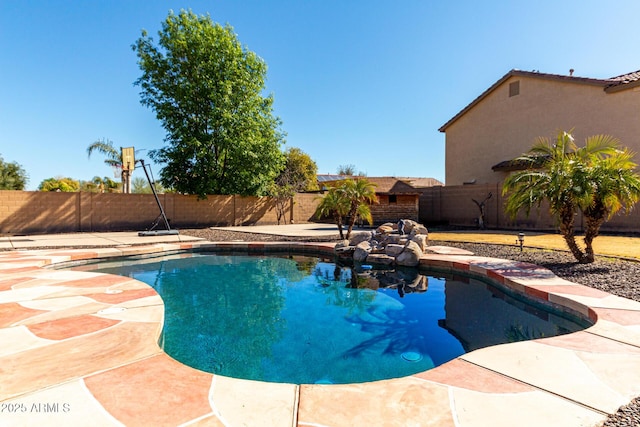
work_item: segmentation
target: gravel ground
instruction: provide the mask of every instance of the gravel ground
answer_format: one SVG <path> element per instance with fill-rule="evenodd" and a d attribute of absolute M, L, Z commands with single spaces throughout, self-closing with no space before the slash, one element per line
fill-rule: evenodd
<path fill-rule="evenodd" d="M 596 262 L 589 264 L 577 264 L 571 254 L 567 252 L 524 248 L 522 252 L 515 246 L 449 242 L 430 241 L 430 245 L 444 245 L 466 249 L 480 256 L 486 256 L 528 262 L 543 266 L 552 271 L 558 276 L 577 283 L 592 287 L 623 297 L 640 301 L 640 263 L 603 257 L 596 257 Z M 204 238 L 211 241 L 228 241 L 233 240 L 256 241 L 334 241 L 338 238 L 337 233 L 334 238 L 313 238 L 287 237 L 235 231 L 204 229 L 179 230 L 181 234 Z M 602 427 L 640 427 L 640 396 L 627 405 L 620 408 L 618 412 L 608 417 Z"/>

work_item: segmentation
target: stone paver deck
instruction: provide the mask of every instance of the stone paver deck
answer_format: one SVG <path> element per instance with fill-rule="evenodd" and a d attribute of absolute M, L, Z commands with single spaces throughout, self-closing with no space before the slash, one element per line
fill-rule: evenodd
<path fill-rule="evenodd" d="M 331 252 L 333 244 L 186 242 L 100 249 L 10 251 L 0 252 L 0 420 L 2 426 L 324 426 L 444 426 L 460 427 L 501 426 L 595 426 L 640 393 L 640 304 L 560 279 L 542 267 L 511 261 L 477 257 L 440 248 L 421 259 L 422 265 L 463 270 L 486 276 L 516 290 L 578 312 L 597 322 L 589 329 L 568 335 L 489 347 L 466 354 L 432 370 L 403 378 L 359 384 L 335 385 L 300 385 L 265 383 L 223 377 L 192 369 L 170 358 L 157 345 L 163 322 L 163 301 L 150 286 L 128 278 L 88 272 L 45 269 L 50 264 L 77 260 L 224 247 L 257 250 L 284 249 Z"/>

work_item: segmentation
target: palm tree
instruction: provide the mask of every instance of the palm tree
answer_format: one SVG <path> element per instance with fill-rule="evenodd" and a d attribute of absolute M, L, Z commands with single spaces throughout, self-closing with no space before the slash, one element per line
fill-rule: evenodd
<path fill-rule="evenodd" d="M 510 193 L 506 205 L 506 210 L 513 218 L 520 210 L 525 209 L 527 216 L 534 205 L 540 206 L 543 200 L 548 200 L 551 213 L 557 217 L 560 231 L 571 252 L 580 263 L 589 263 L 594 261 L 592 242 L 597 235 L 601 225 L 622 207 L 630 209 L 640 196 L 640 177 L 633 172 L 636 165 L 631 160 L 633 155 L 626 150 L 619 150 L 619 140 L 606 135 L 598 135 L 587 138 L 584 147 L 577 147 L 571 134 L 566 132 L 560 132 L 554 143 L 545 138 L 538 138 L 532 149 L 516 160 L 528 165 L 528 169 L 515 172 L 506 179 L 503 186 L 503 194 Z M 587 221 L 585 233 L 585 251 L 580 248 L 575 240 L 574 219 L 578 211 L 582 211 Z"/>
<path fill-rule="evenodd" d="M 355 223 L 358 218 L 364 219 L 371 225 L 373 221 L 369 205 L 377 202 L 377 197 L 375 193 L 375 184 L 372 183 L 365 179 L 360 178 L 358 179 L 349 179 L 344 181 L 337 189 L 348 202 L 349 206 L 348 214 L 348 227 L 346 239 L 349 239 L 352 230 Z"/>
<path fill-rule="evenodd" d="M 321 200 L 316 212 L 320 216 L 332 216 L 338 227 L 341 239 L 349 239 L 354 225 L 357 219 L 362 218 L 372 225 L 373 221 L 369 204 L 377 202 L 377 198 L 375 194 L 375 185 L 364 179 L 347 179 L 330 188 Z M 343 219 L 346 215 L 348 219 L 348 229 L 345 237 L 343 233 Z"/>
<path fill-rule="evenodd" d="M 332 216 L 338 228 L 340 237 L 343 241 L 344 238 L 342 218 L 348 214 L 350 206 L 347 199 L 338 191 L 338 187 L 331 187 L 328 191 L 322 198 L 317 208 L 317 215 L 321 217 L 328 216 Z"/>
<path fill-rule="evenodd" d="M 93 152 L 97 152 L 104 155 L 106 157 L 104 163 L 112 167 L 118 167 L 122 165 L 121 153 L 113 146 L 113 142 L 106 139 L 101 139 L 103 140 L 98 140 L 89 145 L 87 149 L 87 153 L 89 158 Z"/>
<path fill-rule="evenodd" d="M 120 184 L 114 181 L 108 177 L 103 177 L 95 176 L 91 181 L 99 193 L 111 193 L 118 192 Z"/>
<path fill-rule="evenodd" d="M 588 263 L 595 260 L 592 245 L 593 239 L 598 235 L 601 225 L 621 209 L 628 213 L 640 198 L 640 176 L 634 172 L 637 164 L 633 162 L 634 154 L 626 149 L 616 151 L 613 155 L 604 157 L 591 166 L 589 172 L 590 182 L 592 186 L 593 197 L 590 203 L 582 209 L 586 221 L 585 234 L 585 255 Z"/>
<path fill-rule="evenodd" d="M 121 173 L 121 181 L 124 188 L 130 192 L 131 186 L 129 180 L 131 173 L 131 171 L 124 170 L 122 162 L 122 155 L 121 151 L 114 147 L 113 142 L 107 139 L 100 140 L 97 140 L 88 146 L 87 153 L 89 158 L 94 151 L 104 155 L 105 157 L 104 163 L 110 166 L 119 168 Z M 113 192 L 114 187 L 110 186 L 109 192 Z"/>

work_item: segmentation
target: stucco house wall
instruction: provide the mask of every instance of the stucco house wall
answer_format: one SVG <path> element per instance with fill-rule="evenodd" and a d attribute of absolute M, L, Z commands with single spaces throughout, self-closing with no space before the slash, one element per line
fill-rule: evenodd
<path fill-rule="evenodd" d="M 638 73 L 630 73 L 631 79 L 625 80 L 620 76 L 609 79 L 595 79 L 512 70 L 439 129 L 446 134 L 445 186 L 502 182 L 509 172 L 493 172 L 492 166 L 520 155 L 528 150 L 539 136 L 554 139 L 560 130 L 572 130 L 578 145 L 582 145 L 586 137 L 598 134 L 607 134 L 618 138 L 623 146 L 627 146 L 636 152 L 640 152 L 640 121 L 637 116 L 640 106 L 640 83 Z"/>

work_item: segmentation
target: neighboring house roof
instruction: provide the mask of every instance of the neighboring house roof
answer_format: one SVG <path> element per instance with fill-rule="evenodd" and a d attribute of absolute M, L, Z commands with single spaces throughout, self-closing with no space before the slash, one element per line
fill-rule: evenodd
<path fill-rule="evenodd" d="M 438 129 L 441 132 L 445 132 L 447 128 L 486 97 L 497 88 L 510 78 L 519 76 L 567 82 L 572 83 L 600 86 L 607 92 L 613 92 L 629 88 L 635 86 L 640 86 L 640 70 L 619 76 L 614 77 L 607 79 L 600 79 L 561 75 L 542 73 L 535 71 L 530 72 L 512 69 L 500 79 L 476 98 L 446 123 Z"/>
<path fill-rule="evenodd" d="M 410 185 L 415 188 L 422 188 L 438 186 L 444 186 L 444 183 L 434 178 L 426 177 L 422 178 L 408 177 L 403 177 L 401 178 L 397 178 L 404 181 Z"/>
<path fill-rule="evenodd" d="M 394 177 L 366 177 L 365 179 L 375 185 L 377 194 L 388 194 L 392 195 L 397 194 L 413 195 L 421 194 L 417 190 L 406 182 L 398 178 Z"/>
<path fill-rule="evenodd" d="M 328 184 L 344 180 L 350 178 L 363 178 L 375 185 L 377 194 L 422 194 L 416 189 L 421 188 L 435 186 L 442 186 L 443 183 L 433 178 L 421 178 L 405 177 L 401 178 L 393 177 L 382 177 L 354 176 L 356 177 L 341 175 L 318 175 L 318 182 L 321 184 Z"/>

